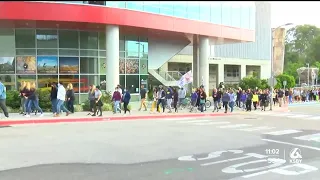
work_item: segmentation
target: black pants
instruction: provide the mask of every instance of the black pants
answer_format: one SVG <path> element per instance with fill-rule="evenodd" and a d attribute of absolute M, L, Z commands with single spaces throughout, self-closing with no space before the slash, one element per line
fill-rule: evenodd
<path fill-rule="evenodd" d="M 124 113 L 125 115 L 127 111 L 130 112 L 130 109 L 129 111 L 128 106 L 129 102 L 125 102 L 123 103 L 124 107 Z"/>
<path fill-rule="evenodd" d="M 258 109 L 257 108 L 257 102 L 253 102 L 254 110 Z"/>
<path fill-rule="evenodd" d="M 96 102 L 94 101 L 96 100 L 90 100 L 90 112 L 94 112 L 94 107 Z"/>
<path fill-rule="evenodd" d="M 177 101 L 173 101 L 173 106 L 175 110 L 176 113 L 178 110 L 177 106 L 178 102 Z"/>
<path fill-rule="evenodd" d="M 5 117 L 9 117 L 9 115 L 6 105 L 6 100 L 2 99 L 0 101 L 0 107 L 2 110 L 5 116 Z"/>
<path fill-rule="evenodd" d="M 74 113 L 74 101 L 73 100 L 69 100 L 68 102 L 67 100 L 67 109 L 72 113 Z"/>
<path fill-rule="evenodd" d="M 240 99 L 237 99 L 236 102 L 236 106 L 239 107 L 240 107 Z"/>
<path fill-rule="evenodd" d="M 102 115 L 102 103 L 100 99 L 97 103 L 94 103 L 94 114 L 95 116 L 98 112 L 96 111 L 99 110 L 101 117 Z"/>
<path fill-rule="evenodd" d="M 163 113 L 165 110 L 165 99 L 158 99 L 157 106 L 157 111 L 159 108 L 160 103 L 161 104 L 163 109 Z"/>
<path fill-rule="evenodd" d="M 246 103 L 246 107 L 247 111 L 251 111 L 252 100 L 247 100 Z"/>
<path fill-rule="evenodd" d="M 228 102 L 224 101 L 223 104 L 223 106 L 225 110 L 226 113 L 228 109 Z"/>

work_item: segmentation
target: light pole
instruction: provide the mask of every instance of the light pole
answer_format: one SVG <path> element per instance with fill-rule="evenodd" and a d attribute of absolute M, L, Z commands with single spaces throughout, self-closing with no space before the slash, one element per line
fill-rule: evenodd
<path fill-rule="evenodd" d="M 142 58 L 144 55 L 144 49 L 145 47 L 143 46 L 145 45 L 139 42 L 135 43 L 137 44 L 142 46 Z M 140 54 L 140 47 L 139 45 L 139 49 L 138 50 Z M 139 56 L 140 56 L 140 55 L 139 54 Z"/>
<path fill-rule="evenodd" d="M 308 72 L 307 77 L 307 84 L 309 88 L 309 80 L 310 76 L 309 78 L 310 74 L 309 76 L 310 71 L 310 67 L 309 63 L 306 63 L 308 69 L 307 70 L 307 74 Z"/>
<path fill-rule="evenodd" d="M 271 94 L 270 103 L 270 111 L 272 111 L 273 100 L 272 95 L 273 97 L 274 83 L 274 56 L 273 58 L 274 54 L 274 47 L 275 49 L 274 42 L 274 32 L 278 29 L 282 27 L 293 25 L 293 23 L 288 23 L 281 25 L 274 29 L 272 29 L 271 34 L 271 91 L 270 96 Z"/>

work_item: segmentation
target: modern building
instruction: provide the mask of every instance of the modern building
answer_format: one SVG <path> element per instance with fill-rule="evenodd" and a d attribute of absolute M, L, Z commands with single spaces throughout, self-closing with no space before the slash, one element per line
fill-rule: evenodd
<path fill-rule="evenodd" d="M 0 76 L 8 89 L 17 89 L 21 80 L 37 81 L 39 88 L 46 87 L 52 82 L 72 83 L 78 95 L 78 100 L 83 101 L 87 99 L 87 91 L 90 84 L 104 84 L 103 88 L 109 91 L 113 91 L 116 85 L 120 84 L 130 90 L 134 98 L 139 96 L 140 84 L 149 84 L 155 81 L 168 85 L 176 85 L 176 80 L 170 71 L 181 71 L 175 63 L 192 63 L 194 86 L 203 84 L 211 86 L 222 81 L 228 81 L 228 77 L 243 77 L 255 69 L 259 70 L 261 77 L 267 77 L 270 57 L 270 8 L 268 4 L 251 2 L 215 2 L 123 1 L 62 1 L 38 2 L 26 1 L 8 2 L 2 1 L 0 7 Z"/>

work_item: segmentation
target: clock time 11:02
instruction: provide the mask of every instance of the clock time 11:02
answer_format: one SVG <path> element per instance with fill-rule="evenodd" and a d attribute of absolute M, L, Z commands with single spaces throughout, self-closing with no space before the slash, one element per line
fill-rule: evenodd
<path fill-rule="evenodd" d="M 265 151 L 266 155 L 279 155 L 280 154 L 280 150 L 278 149 L 266 149 Z"/>

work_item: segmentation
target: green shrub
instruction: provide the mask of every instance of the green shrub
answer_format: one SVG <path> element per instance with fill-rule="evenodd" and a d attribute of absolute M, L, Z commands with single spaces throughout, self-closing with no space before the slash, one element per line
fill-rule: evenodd
<path fill-rule="evenodd" d="M 102 108 L 102 111 L 113 111 L 113 107 L 112 104 L 104 104 Z"/>
<path fill-rule="evenodd" d="M 48 112 L 48 111 L 50 112 L 52 108 L 52 106 L 50 98 L 50 94 L 51 88 L 40 88 L 42 89 L 38 89 L 37 92 L 39 99 L 39 105 L 42 109 L 44 111 Z"/>
<path fill-rule="evenodd" d="M 17 109 L 12 108 L 9 106 L 7 106 L 7 109 L 9 113 L 19 113 L 20 112 L 19 108 Z M 0 112 L 3 113 L 3 112 L 0 108 Z"/>
<path fill-rule="evenodd" d="M 81 105 L 74 105 L 74 111 L 77 112 L 83 112 L 83 106 Z"/>
<path fill-rule="evenodd" d="M 20 92 L 19 94 L 19 91 L 14 90 L 10 91 L 12 90 L 6 92 L 7 97 L 6 102 L 6 104 L 7 106 L 12 108 L 15 109 L 19 109 L 20 107 L 21 102 L 21 98 L 19 96 Z"/>

